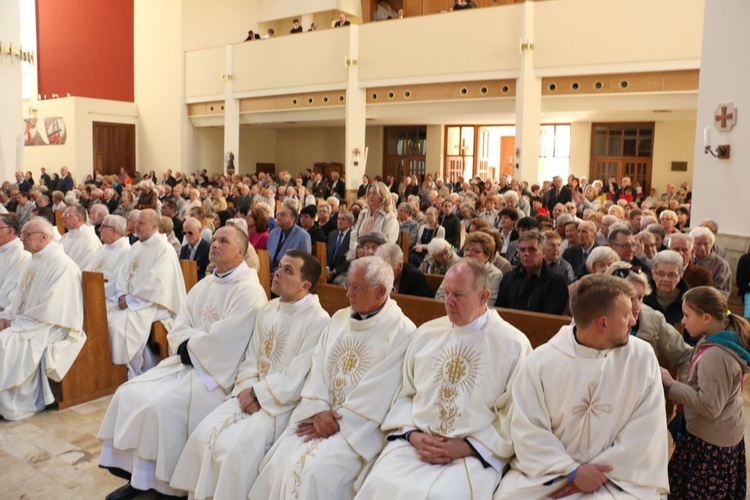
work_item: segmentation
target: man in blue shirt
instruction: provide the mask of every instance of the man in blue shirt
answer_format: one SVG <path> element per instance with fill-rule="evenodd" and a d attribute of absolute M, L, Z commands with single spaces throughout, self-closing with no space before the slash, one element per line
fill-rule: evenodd
<path fill-rule="evenodd" d="M 297 215 L 297 209 L 285 202 L 276 213 L 276 221 L 277 227 L 270 231 L 267 243 L 267 248 L 270 258 L 270 268 L 271 272 L 275 272 L 281 259 L 289 249 L 300 249 L 311 254 L 311 240 L 308 232 L 296 225 Z"/>

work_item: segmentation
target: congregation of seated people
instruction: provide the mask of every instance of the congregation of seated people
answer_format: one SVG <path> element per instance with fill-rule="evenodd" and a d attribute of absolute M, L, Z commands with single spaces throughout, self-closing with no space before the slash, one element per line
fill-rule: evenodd
<path fill-rule="evenodd" d="M 711 471 L 727 463 L 733 472 L 717 473 L 724 497 L 744 497 L 744 438 L 736 374 L 750 372 L 748 325 L 730 309 L 733 275 L 722 248 L 716 245 L 717 222 L 691 224 L 689 187 L 670 184 L 661 197 L 626 178 L 588 181 L 571 176 L 531 185 L 503 174 L 499 180 L 444 178 L 438 176 L 364 177 L 360 186 L 348 190 L 339 172 L 231 174 L 129 173 L 90 175 L 78 184 L 65 166 L 58 175 L 19 173 L 0 188 L 0 418 L 23 420 L 55 403 L 50 384 L 65 377 L 84 347 L 82 271 L 103 273 L 111 363 L 127 367 L 127 381 L 117 389 L 102 423 L 100 465 L 127 482 L 106 498 L 123 500 L 153 489 L 159 497 L 230 498 L 531 498 L 576 495 L 647 498 L 701 491 L 710 479 L 687 471 L 688 455 Z M 502 318 L 508 309 L 564 319 L 568 325 L 533 350 L 527 333 Z M 729 371 L 698 372 L 698 358 L 711 346 L 719 346 Z M 718 387 L 732 394 L 707 418 L 696 393 Z M 665 414 L 665 396 L 682 405 L 689 426 L 677 435 Z M 736 280 L 741 298 L 750 303 L 750 251 L 739 263 Z M 410 307 L 440 308 L 442 317 L 417 325 L 409 315 Z M 154 352 L 150 336 L 157 322 L 167 333 L 168 352 Z M 188 291 L 179 261 L 195 261 L 198 283 Z M 324 307 L 338 289 L 349 306 L 332 311 Z M 670 462 L 667 437 L 671 431 L 677 447 Z M 707 376 L 730 378 L 709 385 Z M 413 307 L 404 296 L 424 301 Z"/>

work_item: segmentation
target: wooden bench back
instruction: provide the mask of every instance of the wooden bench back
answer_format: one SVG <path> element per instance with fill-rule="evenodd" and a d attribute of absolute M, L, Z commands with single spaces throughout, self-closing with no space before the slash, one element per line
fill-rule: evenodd
<path fill-rule="evenodd" d="M 65 228 L 63 224 L 63 219 L 62 214 L 65 212 L 62 210 L 57 210 L 54 212 L 55 216 L 55 224 L 57 229 L 60 234 L 61 235 L 65 235 Z"/>
<path fill-rule="evenodd" d="M 316 242 L 315 255 L 317 259 L 318 259 L 321 265 L 321 275 L 318 283 L 327 283 L 327 271 L 326 267 L 327 259 L 327 244 L 324 242 Z"/>
<path fill-rule="evenodd" d="M 50 382 L 54 394 L 60 410 L 114 393 L 117 387 L 127 380 L 127 369 L 125 365 L 112 365 L 111 357 L 103 273 L 86 272 L 82 273 L 84 321 L 84 330 L 87 336 L 87 340 L 75 361 L 66 375 L 60 383 Z"/>
<path fill-rule="evenodd" d="M 271 291 L 270 287 L 271 283 L 270 258 L 270 253 L 266 250 L 257 250 L 259 261 L 259 266 L 258 273 L 260 282 L 266 293 L 268 299 L 270 300 L 271 296 Z"/>
<path fill-rule="evenodd" d="M 428 285 L 433 296 L 435 295 L 437 291 L 440 287 L 445 276 L 441 275 L 429 274 L 424 274 Z"/>
<path fill-rule="evenodd" d="M 192 288 L 196 285 L 198 281 L 197 262 L 183 259 L 180 262 L 181 269 L 186 289 L 186 293 L 189 293 Z"/>
<path fill-rule="evenodd" d="M 400 235 L 401 237 L 401 249 L 403 253 L 403 257 L 404 263 L 409 263 L 409 232 L 405 231 L 401 231 Z"/>
<path fill-rule="evenodd" d="M 559 331 L 562 326 L 570 324 L 571 317 L 514 310 L 510 309 L 497 308 L 501 317 L 520 330 L 528 337 L 532 346 L 536 347 L 546 342 Z M 395 294 L 390 295 L 397 303 L 404 313 L 408 317 L 418 326 L 426 322 L 446 315 L 444 302 L 433 299 Z M 320 284 L 315 288 L 322 306 L 330 315 L 341 309 L 349 306 L 345 288 L 333 285 Z"/>

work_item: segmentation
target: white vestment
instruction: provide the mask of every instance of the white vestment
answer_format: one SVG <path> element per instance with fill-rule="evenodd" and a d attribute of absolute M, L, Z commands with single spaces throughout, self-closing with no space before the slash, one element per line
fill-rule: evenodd
<path fill-rule="evenodd" d="M 11 326 L 0 332 L 0 416 L 9 420 L 19 420 L 32 415 L 54 401 L 47 378 L 60 381 L 77 357 L 86 339 L 83 328 L 83 306 L 80 270 L 57 243 L 50 242 L 45 248 L 33 255 L 20 279 L 12 305 L 0 314 L 0 318 L 12 320 Z"/>
<path fill-rule="evenodd" d="M 261 470 L 248 498 L 257 499 L 299 498 L 332 500 L 353 498 L 356 477 L 366 470 L 385 444 L 385 435 L 379 428 L 400 385 L 403 357 L 409 341 L 416 328 L 392 299 L 388 298 L 384 306 L 378 313 L 363 320 L 353 319 L 350 306 L 334 314 L 324 335 L 314 352 L 311 371 L 302 391 L 302 400 L 291 416 L 290 424 L 268 453 L 261 464 Z M 327 438 L 316 438 L 306 443 L 295 434 L 299 423 L 310 423 L 317 413 L 332 410 L 343 416 L 337 422 L 341 430 Z"/>
<path fill-rule="evenodd" d="M 77 229 L 70 230 L 64 235 L 60 241 L 66 253 L 78 266 L 82 270 L 86 268 L 92 259 L 96 250 L 100 248 L 102 244 L 95 232 L 94 227 L 86 224 Z"/>
<path fill-rule="evenodd" d="M 22 242 L 16 238 L 0 247 L 0 311 L 7 309 L 11 304 L 16 294 L 17 286 L 24 271 L 31 259 L 31 255 L 28 251 L 24 250 Z"/>
<path fill-rule="evenodd" d="M 257 476 L 260 463 L 268 449 L 288 425 L 290 415 L 299 401 L 303 385 L 310 370 L 313 351 L 329 321 L 329 316 L 321 306 L 317 295 L 309 295 L 294 303 L 283 303 L 278 299 L 271 300 L 258 314 L 255 325 L 255 332 L 239 370 L 232 396 L 203 420 L 191 435 L 181 456 L 171 482 L 171 487 L 193 492 L 195 498 L 245 499 Z M 262 410 L 251 415 L 241 411 L 236 395 L 251 386 L 254 391 Z"/>
<path fill-rule="evenodd" d="M 183 364 L 179 355 L 170 356 L 154 368 L 118 388 L 104 418 L 98 437 L 104 441 L 100 461 L 104 467 L 116 467 L 132 473 L 131 484 L 141 490 L 155 489 L 166 494 L 178 494 L 168 486 L 175 466 L 190 433 L 200 421 L 222 402 L 230 392 L 241 360 L 253 332 L 252 326 L 258 311 L 267 301 L 255 271 L 248 268 L 244 262 L 223 279 L 211 274 L 199 282 L 190 292 L 168 336 L 171 351 L 175 352 L 182 343 L 189 340 L 188 350 L 193 366 Z"/>
<path fill-rule="evenodd" d="M 373 467 L 358 494 L 356 499 L 401 499 L 405 500 L 479 498 L 490 498 L 505 466 L 513 455 L 510 427 L 511 386 L 520 365 L 532 349 L 526 336 L 501 318 L 495 309 L 487 311 L 469 325 L 463 327 L 453 326 L 447 316 L 424 324 L 418 329 L 406 353 L 404 365 L 402 387 L 382 426 L 382 430 L 394 434 Z M 447 465 L 435 465 L 422 461 L 413 446 L 405 439 L 393 439 L 410 430 L 467 440 L 490 466 L 485 468 L 479 458 L 471 457 L 455 460 Z"/>
<path fill-rule="evenodd" d="M 120 268 L 127 260 L 128 253 L 131 246 L 127 237 L 122 237 L 112 244 L 104 244 L 97 249 L 89 263 L 83 270 L 102 273 L 105 280 L 105 294 L 106 298 L 112 298 L 115 294 L 116 283 Z"/>
<path fill-rule="evenodd" d="M 113 364 L 128 364 L 130 369 L 136 376 L 143 371 L 146 346 L 152 323 L 160 320 L 169 332 L 185 296 L 185 286 L 178 258 L 164 235 L 157 232 L 150 238 L 145 241 L 139 241 L 132 245 L 125 262 L 120 269 L 117 279 L 115 294 L 108 301 L 108 318 L 112 358 Z M 117 302 L 121 295 L 126 295 L 127 309 L 119 309 Z"/>
<path fill-rule="evenodd" d="M 547 343 L 536 349 L 523 364 L 513 386 L 513 403 L 511 429 L 516 455 L 511 464 L 511 470 L 502 478 L 495 499 L 518 498 L 542 498 L 563 487 L 569 474 L 583 464 L 611 465 L 613 471 L 605 473 L 609 481 L 592 494 L 590 498 L 621 498 L 656 499 L 668 491 L 667 463 L 668 458 L 665 404 L 658 362 L 650 345 L 641 339 L 630 337 L 627 346 L 601 351 L 583 346 L 575 340 L 573 326 L 565 326 Z M 575 494 L 565 499 L 583 498 L 584 494 Z"/>

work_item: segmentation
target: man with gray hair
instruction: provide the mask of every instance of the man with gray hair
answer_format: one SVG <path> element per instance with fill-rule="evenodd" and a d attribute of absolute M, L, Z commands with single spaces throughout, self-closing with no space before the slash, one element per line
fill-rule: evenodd
<path fill-rule="evenodd" d="M 101 239 L 104 244 L 97 249 L 90 261 L 83 270 L 103 273 L 105 281 L 105 295 L 107 299 L 115 295 L 115 287 L 117 276 L 122 265 L 127 259 L 127 255 L 131 246 L 125 235 L 126 231 L 126 222 L 124 218 L 118 215 L 107 215 L 101 223 Z"/>
<path fill-rule="evenodd" d="M 261 465 L 260 474 L 249 494 L 249 498 L 287 498 L 293 495 L 303 498 L 349 498 L 356 478 L 363 470 L 367 470 L 385 444 L 385 434 L 380 427 L 388 411 L 388 402 L 392 401 L 401 383 L 401 368 L 406 348 L 416 328 L 389 296 L 394 279 L 391 267 L 379 257 L 365 257 L 352 261 L 348 276 L 347 295 L 351 306 L 334 313 L 313 355 L 312 368 L 302 392 L 302 400 L 292 414 L 290 424 L 265 457 Z"/>
<path fill-rule="evenodd" d="M 106 205 L 99 203 L 97 203 L 90 208 L 89 213 L 89 223 L 94 229 L 96 236 L 101 239 L 101 225 L 105 217 L 109 215 L 109 211 Z"/>
<path fill-rule="evenodd" d="M 9 214 L 1 214 L 0 219 L 0 311 L 4 310 L 10 306 L 16 294 L 17 286 L 22 275 L 31 258 L 31 254 L 26 250 L 18 237 L 20 230 L 17 219 Z"/>
<path fill-rule="evenodd" d="M 489 279 L 486 268 L 475 259 L 463 259 L 448 270 L 444 280 L 446 316 L 423 324 L 415 334 L 405 356 L 402 387 L 381 427 L 388 435 L 389 442 L 358 493 L 357 499 L 402 498 L 428 498 L 430 492 L 439 491 L 443 498 L 490 498 L 513 454 L 510 432 L 511 385 L 520 366 L 532 349 L 526 336 L 501 318 L 497 311 L 488 307 Z"/>
<path fill-rule="evenodd" d="M 732 274 L 731 269 L 727 261 L 718 255 L 713 249 L 715 242 L 715 237 L 712 231 L 706 227 L 701 226 L 692 230 L 690 234 L 694 239 L 694 261 L 697 265 L 707 269 L 711 272 L 715 288 L 722 292 L 727 298 L 732 289 Z"/>
<path fill-rule="evenodd" d="M 95 232 L 93 227 L 87 224 L 87 214 L 85 209 L 80 205 L 72 205 L 67 208 L 63 214 L 63 224 L 67 230 L 61 241 L 62 246 L 68 256 L 82 269 L 88 265 L 97 249 L 101 247 L 102 244 Z"/>
<path fill-rule="evenodd" d="M 59 244 L 53 241 L 54 227 L 45 219 L 33 217 L 23 228 L 20 234 L 24 247 L 32 256 L 19 281 L 19 286 L 11 306 L 0 313 L 0 416 L 7 420 L 19 420 L 29 417 L 54 401 L 47 377 L 59 382 L 64 377 L 81 350 L 87 338 L 83 330 L 83 301 L 81 283 L 81 271 Z"/>
<path fill-rule="evenodd" d="M 682 256 L 684 265 L 683 278 L 690 288 L 701 286 L 713 286 L 713 278 L 711 273 L 708 269 L 695 265 L 692 260 L 694 244 L 694 238 L 688 234 L 678 233 L 672 233 L 667 241 L 667 248 L 678 253 Z"/>
<path fill-rule="evenodd" d="M 700 227 L 706 227 L 710 229 L 714 236 L 714 240 L 717 235 L 718 235 L 719 229 L 718 223 L 715 221 L 710 219 L 706 219 L 700 223 Z M 725 260 L 727 261 L 726 252 L 723 248 L 719 246 L 714 242 L 714 247 L 713 245 L 712 251 Z"/>
<path fill-rule="evenodd" d="M 400 246 L 394 243 L 385 243 L 376 250 L 374 255 L 381 258 L 391 265 L 394 273 L 394 281 L 393 292 L 398 294 L 426 297 L 433 297 L 423 273 L 410 263 L 405 263 L 403 252 Z"/>
<path fill-rule="evenodd" d="M 552 314 L 563 314 L 568 301 L 569 294 L 566 280 L 561 274 L 551 271 L 545 262 L 544 255 L 545 237 L 537 230 L 531 230 L 520 236 L 518 240 L 518 252 L 520 256 L 520 265 L 512 272 L 505 275 L 501 281 L 495 306 L 537 312 L 542 312 Z"/>

